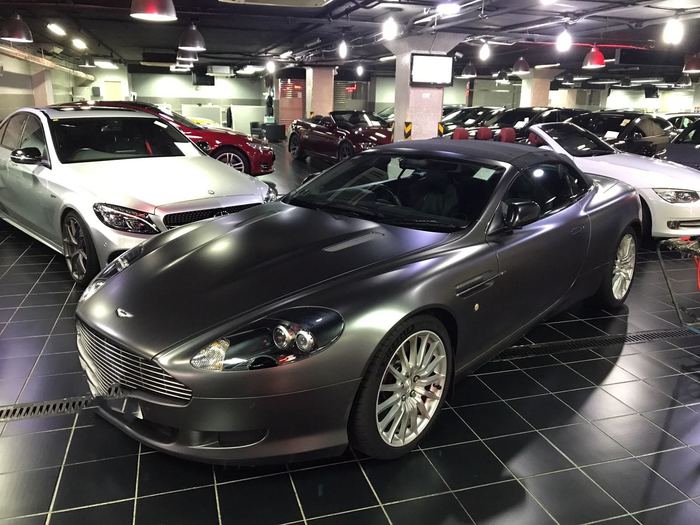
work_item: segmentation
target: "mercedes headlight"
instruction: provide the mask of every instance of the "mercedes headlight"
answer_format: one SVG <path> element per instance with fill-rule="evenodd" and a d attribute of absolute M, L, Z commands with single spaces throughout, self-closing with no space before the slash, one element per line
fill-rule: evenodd
<path fill-rule="evenodd" d="M 93 206 L 94 211 L 100 221 L 111 228 L 121 231 L 132 233 L 145 234 L 155 234 L 160 232 L 157 227 L 151 220 L 148 213 L 110 204 L 98 203 Z"/>
<path fill-rule="evenodd" d="M 275 200 L 278 198 L 278 194 L 277 190 L 273 187 L 268 185 L 268 189 L 266 195 L 264 199 L 264 202 L 270 202 Z"/>
<path fill-rule="evenodd" d="M 654 189 L 655 193 L 665 201 L 671 203 L 690 203 L 699 201 L 700 197 L 696 191 L 671 189 Z"/>
<path fill-rule="evenodd" d="M 296 307 L 267 318 L 255 323 L 246 329 L 230 335 L 216 339 L 197 352 L 190 362 L 193 367 L 200 370 L 215 371 L 230 371 L 253 370 L 286 365 L 306 358 L 326 348 L 340 337 L 344 327 L 344 322 L 340 314 L 332 310 L 318 307 Z"/>

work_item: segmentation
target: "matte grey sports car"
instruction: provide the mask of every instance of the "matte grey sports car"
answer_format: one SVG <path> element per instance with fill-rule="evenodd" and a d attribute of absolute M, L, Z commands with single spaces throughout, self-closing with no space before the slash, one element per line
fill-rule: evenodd
<path fill-rule="evenodd" d="M 700 119 L 694 123 L 691 124 L 670 143 L 663 154 L 658 157 L 668 160 L 675 162 L 700 170 Z"/>
<path fill-rule="evenodd" d="M 606 178 L 591 179 L 560 155 L 522 145 L 435 140 L 387 145 L 336 165 L 275 203 L 164 233 L 123 255 L 106 268 L 85 292 L 77 309 L 79 351 L 93 391 L 99 395 L 118 385 L 127 398 L 101 401 L 100 413 L 129 435 L 159 450 L 208 462 L 278 460 L 341 452 L 348 444 L 373 457 L 398 457 L 417 445 L 434 424 L 453 381 L 517 340 L 535 323 L 574 302 L 596 295 L 607 307 L 619 307 L 627 296 L 634 274 L 641 213 L 639 197 L 629 185 Z"/>

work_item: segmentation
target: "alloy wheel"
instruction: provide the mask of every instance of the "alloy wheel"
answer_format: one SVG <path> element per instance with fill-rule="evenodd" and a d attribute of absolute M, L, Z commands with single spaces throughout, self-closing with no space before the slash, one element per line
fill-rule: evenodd
<path fill-rule="evenodd" d="M 391 446 L 402 447 L 412 442 L 420 436 L 436 413 L 443 395 L 447 378 L 447 355 L 445 346 L 441 338 L 434 331 L 424 330 L 415 333 L 406 338 L 394 352 L 383 375 L 376 401 L 376 419 L 377 429 L 384 442 Z"/>
<path fill-rule="evenodd" d="M 87 274 L 88 262 L 88 250 L 85 235 L 79 223 L 75 217 L 69 215 L 64 219 L 63 230 L 63 250 L 71 276 L 77 281 L 83 280 Z"/>
<path fill-rule="evenodd" d="M 244 161 L 241 156 L 236 153 L 232 152 L 223 152 L 216 157 L 216 160 L 220 161 L 237 170 L 241 172 L 245 172 L 245 165 Z"/>
<path fill-rule="evenodd" d="M 612 291 L 613 297 L 617 300 L 622 300 L 626 295 L 631 285 L 635 270 L 636 252 L 636 244 L 634 236 L 628 232 L 622 238 L 618 247 L 613 269 L 612 284 Z"/>
<path fill-rule="evenodd" d="M 290 138 L 289 149 L 290 152 L 293 157 L 296 157 L 299 151 L 299 143 L 298 139 L 295 135 Z"/>

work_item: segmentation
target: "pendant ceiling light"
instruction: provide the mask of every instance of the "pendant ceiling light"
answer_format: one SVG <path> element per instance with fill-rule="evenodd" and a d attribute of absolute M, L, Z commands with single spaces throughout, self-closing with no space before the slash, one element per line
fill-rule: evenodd
<path fill-rule="evenodd" d="M 186 62 L 195 62 L 199 60 L 197 53 L 193 51 L 189 51 L 180 49 L 177 54 L 177 61 Z"/>
<path fill-rule="evenodd" d="M 683 69 L 683 73 L 690 74 L 695 74 L 700 73 L 700 55 L 695 54 L 687 58 Z"/>
<path fill-rule="evenodd" d="M 691 87 L 692 85 L 692 80 L 689 74 L 685 73 L 684 73 L 678 80 L 676 84 L 678 87 Z"/>
<path fill-rule="evenodd" d="M 137 19 L 153 22 L 167 22 L 177 20 L 175 8 L 172 0 L 132 0 L 130 16 Z"/>
<path fill-rule="evenodd" d="M 96 65 L 92 56 L 90 55 L 84 55 L 83 59 L 79 65 L 79 67 L 84 68 L 94 68 L 97 66 Z"/>
<path fill-rule="evenodd" d="M 519 57 L 515 62 L 513 66 L 513 74 L 521 76 L 528 75 L 530 72 L 530 67 L 527 61 L 523 57 Z"/>
<path fill-rule="evenodd" d="M 508 79 L 508 75 L 507 71 L 503 70 L 500 70 L 497 75 L 496 82 L 498 84 L 510 84 L 510 80 Z"/>
<path fill-rule="evenodd" d="M 188 51 L 201 52 L 206 50 L 205 40 L 193 22 L 190 25 L 181 36 L 178 48 L 182 50 Z"/>
<path fill-rule="evenodd" d="M 10 42 L 17 43 L 33 43 L 33 36 L 29 27 L 22 19 L 19 14 L 15 14 L 15 15 L 3 23 L 2 27 L 0 29 L 0 39 Z"/>
<path fill-rule="evenodd" d="M 599 69 L 604 68 L 606 64 L 604 56 L 596 46 L 593 46 L 587 54 L 584 59 L 582 67 L 584 69 Z"/>
<path fill-rule="evenodd" d="M 461 75 L 461 78 L 474 78 L 478 75 L 476 69 L 472 63 L 470 61 L 464 68 Z"/>

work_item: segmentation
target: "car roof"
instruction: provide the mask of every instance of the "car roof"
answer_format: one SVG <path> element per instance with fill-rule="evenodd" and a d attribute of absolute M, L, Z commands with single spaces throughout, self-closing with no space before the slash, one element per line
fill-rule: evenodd
<path fill-rule="evenodd" d="M 520 168 L 528 166 L 534 163 L 556 160 L 560 161 L 564 158 L 555 152 L 540 149 L 527 145 L 477 140 L 452 140 L 441 138 L 416 140 L 393 143 L 378 147 L 377 151 L 388 153 L 403 155 L 407 153 L 452 158 L 457 154 L 465 160 L 476 159 L 489 160 L 507 163 Z"/>
<path fill-rule="evenodd" d="M 67 105 L 65 106 L 51 106 L 38 109 L 43 113 L 51 120 L 56 120 L 82 118 L 121 118 L 125 117 L 132 118 L 154 118 L 153 115 L 146 113 L 126 108 L 107 107 L 99 106 L 76 106 Z"/>

